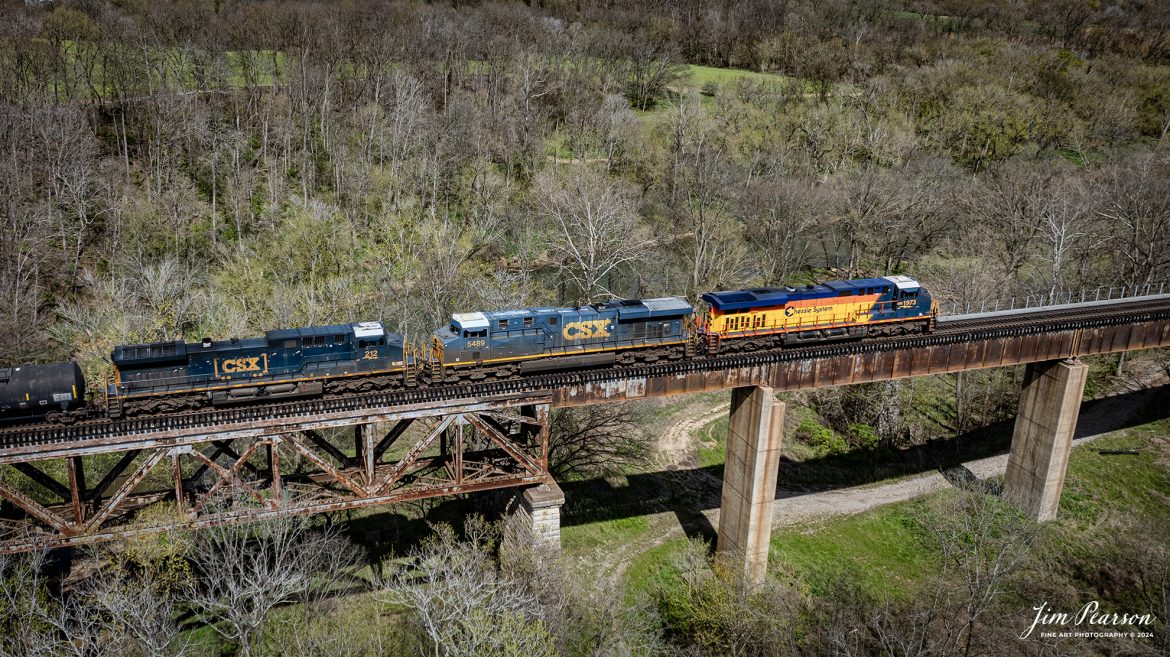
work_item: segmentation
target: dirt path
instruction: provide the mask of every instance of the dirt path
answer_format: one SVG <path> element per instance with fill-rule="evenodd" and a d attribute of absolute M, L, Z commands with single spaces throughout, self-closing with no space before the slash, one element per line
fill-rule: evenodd
<path fill-rule="evenodd" d="M 730 402 L 724 402 L 697 416 L 686 419 L 672 426 L 664 432 L 658 446 L 660 456 L 668 466 L 681 466 L 688 465 L 687 460 L 693 460 L 691 444 L 697 431 L 718 419 L 726 413 L 730 407 Z"/>
<path fill-rule="evenodd" d="M 954 483 L 938 470 L 914 475 L 886 483 L 866 485 L 811 493 L 778 489 L 774 517 L 774 527 L 798 524 L 835 515 L 851 515 L 864 512 L 883 505 L 905 501 L 953 487 Z M 1006 470 L 1008 455 L 1004 454 L 966 462 L 962 465 L 976 479 L 983 480 L 1003 474 Z M 1074 446 L 1089 442 L 1108 434 L 1098 434 L 1074 440 Z M 717 518 L 717 509 L 713 518 Z"/>

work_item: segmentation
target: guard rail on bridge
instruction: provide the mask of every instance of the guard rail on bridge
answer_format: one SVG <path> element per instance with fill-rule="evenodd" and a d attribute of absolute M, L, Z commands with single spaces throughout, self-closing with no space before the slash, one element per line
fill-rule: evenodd
<path fill-rule="evenodd" d="M 1168 287 L 1165 282 L 1131 286 L 1104 286 L 1076 291 L 1042 293 L 999 299 L 952 300 L 940 302 L 939 307 L 940 317 L 949 317 L 961 315 L 991 313 L 1014 310 L 1041 309 L 1052 307 L 1115 300 L 1121 300 L 1163 295 Z"/>

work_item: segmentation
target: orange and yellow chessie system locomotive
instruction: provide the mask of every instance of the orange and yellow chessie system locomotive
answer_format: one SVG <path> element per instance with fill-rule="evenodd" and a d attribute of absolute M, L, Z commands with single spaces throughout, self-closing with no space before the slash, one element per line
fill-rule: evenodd
<path fill-rule="evenodd" d="M 710 307 L 704 326 L 705 332 L 725 338 L 730 338 L 778 333 L 802 332 L 861 327 L 889 322 L 928 321 L 933 313 L 933 302 L 916 280 L 905 275 L 847 281 L 834 281 L 820 285 L 810 285 L 802 287 L 762 288 L 707 293 L 701 297 Z"/>

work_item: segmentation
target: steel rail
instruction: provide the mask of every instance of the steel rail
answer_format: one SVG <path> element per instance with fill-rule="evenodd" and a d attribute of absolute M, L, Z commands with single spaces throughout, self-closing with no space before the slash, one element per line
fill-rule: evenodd
<path fill-rule="evenodd" d="M 522 393 L 538 393 L 576 385 L 746 367 L 771 363 L 821 359 L 854 354 L 894 350 L 910 350 L 939 345 L 1067 331 L 1079 329 L 1170 319 L 1170 295 L 1135 300 L 1130 298 L 1113 303 L 1095 303 L 999 316 L 995 315 L 938 321 L 937 330 L 931 334 L 889 337 L 794 348 L 785 348 L 611 368 L 554 373 L 521 378 L 434 386 L 425 388 L 331 396 L 313 399 L 111 420 L 102 418 L 65 425 L 43 423 L 0 430 L 0 449 L 57 444 L 78 441 L 124 437 L 131 441 L 135 435 L 204 427 L 213 432 L 215 426 L 267 421 L 295 421 L 300 418 L 328 413 L 354 412 L 407 405 L 471 399 Z"/>

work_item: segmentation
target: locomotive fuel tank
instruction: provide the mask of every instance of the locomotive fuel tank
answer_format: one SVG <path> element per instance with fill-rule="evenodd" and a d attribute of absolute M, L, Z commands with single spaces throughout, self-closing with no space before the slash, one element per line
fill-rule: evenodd
<path fill-rule="evenodd" d="M 27 365 L 10 368 L 0 368 L 0 421 L 5 420 L 43 417 L 52 413 L 72 410 L 83 406 L 85 397 L 85 380 L 77 362 L 63 362 L 40 365 Z"/>

